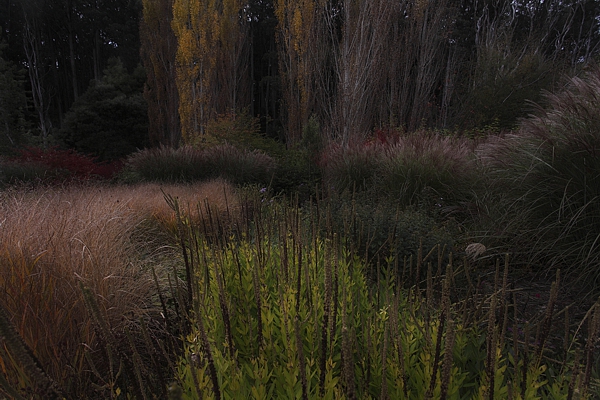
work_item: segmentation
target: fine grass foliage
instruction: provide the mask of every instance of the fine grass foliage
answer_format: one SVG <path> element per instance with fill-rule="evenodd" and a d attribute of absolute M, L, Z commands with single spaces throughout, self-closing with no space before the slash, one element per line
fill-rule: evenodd
<path fill-rule="evenodd" d="M 372 186 L 382 160 L 383 152 L 382 145 L 376 142 L 368 143 L 355 143 L 353 142 L 345 146 L 337 143 L 331 143 L 325 146 L 319 162 L 323 172 L 324 185 L 328 190 L 339 193 L 365 190 Z"/>
<path fill-rule="evenodd" d="M 151 182 L 155 181 L 162 182 L 186 182 L 204 179 L 207 177 L 207 164 L 201 152 L 189 146 L 183 146 L 175 149 L 170 147 L 162 146 L 161 147 L 141 150 L 128 156 L 122 176 L 125 181 L 135 182 L 144 181 Z"/>
<path fill-rule="evenodd" d="M 132 256 L 136 249 L 130 238 L 132 231 L 140 222 L 140 217 L 126 208 L 124 204 L 114 203 L 108 198 L 99 197 L 98 188 L 74 188 L 64 191 L 50 189 L 39 192 L 9 192 L 2 195 L 0 218 L 2 225 L 0 233 L 0 254 L 2 266 L 0 277 L 2 292 L 0 304 L 11 317 L 17 331 L 49 376 L 55 381 L 70 385 L 68 392 L 77 393 L 86 390 L 90 377 L 86 367 L 86 353 L 101 351 L 92 319 L 85 306 L 81 286 L 87 288 L 95 299 L 99 311 L 112 328 L 119 330 L 151 311 L 152 280 L 144 277 L 143 271 Z M 23 376 L 15 373 L 19 369 L 7 368 L 8 380 L 17 382 L 20 389 L 28 386 Z"/>
<path fill-rule="evenodd" d="M 376 189 L 403 204 L 409 205 L 418 203 L 433 195 L 439 205 L 453 204 L 453 201 L 462 200 L 467 196 L 476 180 L 477 169 L 471 141 L 463 138 L 446 136 L 433 132 L 416 132 L 411 134 L 399 136 L 394 143 L 387 147 L 377 175 Z"/>
<path fill-rule="evenodd" d="M 172 373 L 170 362 L 178 346 L 175 338 L 180 326 L 174 326 L 172 299 L 177 298 L 178 276 L 172 276 L 180 261 L 172 247 L 177 224 L 164 199 L 164 190 L 169 190 L 182 201 L 211 207 L 214 213 L 233 215 L 239 204 L 236 194 L 228 183 L 218 180 L 200 184 L 174 187 L 145 184 L 134 186 L 82 185 L 58 188 L 10 189 L 0 193 L 0 288 L 0 310 L 6 318 L 0 318 L 3 345 L 0 351 L 0 364 L 4 379 L 0 384 L 0 390 L 30 398 L 50 398 L 58 394 L 60 398 L 117 398 L 127 396 L 146 398 L 165 396 Z M 196 223 L 207 216 L 192 214 Z"/>
<path fill-rule="evenodd" d="M 385 196 L 404 206 L 416 205 L 422 203 L 433 203 L 439 206 L 453 205 L 468 198 L 477 181 L 477 168 L 473 142 L 469 139 L 446 136 L 439 133 L 422 131 L 406 134 L 391 130 L 389 131 L 377 131 L 374 137 L 363 143 L 355 143 L 345 146 L 331 144 L 323 151 L 320 163 L 323 170 L 324 185 L 328 190 L 339 193 L 371 190 L 379 196 Z"/>
<path fill-rule="evenodd" d="M 222 177 L 239 184 L 252 183 L 268 183 L 272 176 L 275 166 L 275 161 L 262 151 L 242 149 L 230 144 L 218 144 L 200 150 L 190 146 L 175 148 L 164 147 L 141 150 L 129 156 L 126 161 L 122 179 L 127 182 L 161 182 L 182 183 L 199 181 Z"/>
<path fill-rule="evenodd" d="M 496 219 L 498 225 L 491 227 L 487 234 L 492 238 L 499 235 L 515 244 L 514 252 L 522 254 L 527 261 L 543 268 L 558 267 L 569 273 L 572 279 L 579 277 L 590 284 L 597 282 L 600 257 L 600 112 L 598 105 L 600 98 L 600 73 L 598 69 L 587 73 L 583 78 L 571 78 L 562 92 L 546 95 L 548 108 L 538 108 L 535 114 L 523 121 L 518 132 L 489 142 L 480 149 L 480 157 L 487 170 L 495 197 L 491 199 L 502 212 Z"/>
<path fill-rule="evenodd" d="M 166 202 L 164 196 L 167 194 L 176 198 L 190 220 L 193 224 L 210 226 L 209 217 L 218 217 L 222 226 L 239 223 L 241 218 L 243 205 L 237 189 L 229 182 L 221 178 L 201 182 L 186 184 L 173 184 L 143 183 L 120 189 L 112 189 L 111 195 L 120 201 L 124 201 L 133 209 L 149 221 L 156 223 L 167 232 L 174 235 L 177 231 L 177 220 L 176 215 Z"/>

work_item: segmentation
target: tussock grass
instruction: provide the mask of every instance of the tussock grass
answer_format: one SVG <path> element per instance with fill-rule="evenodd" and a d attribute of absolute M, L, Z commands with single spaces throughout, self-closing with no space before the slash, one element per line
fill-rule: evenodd
<path fill-rule="evenodd" d="M 158 148 L 145 149 L 132 154 L 127 159 L 123 176 L 124 180 L 133 182 L 146 181 L 173 182 L 187 182 L 205 178 L 207 166 L 204 158 L 202 152 L 189 146 L 185 146 L 175 149 L 168 147 L 162 146 Z"/>
<path fill-rule="evenodd" d="M 477 168 L 475 161 L 473 141 L 465 138 L 445 136 L 430 132 L 417 132 L 412 134 L 399 136 L 395 143 L 386 149 L 380 172 L 377 187 L 380 190 L 404 204 L 413 204 L 421 200 L 426 189 L 433 193 L 437 198 L 439 204 L 450 203 L 454 200 L 461 200 L 473 189 L 472 185 L 476 182 Z"/>
<path fill-rule="evenodd" d="M 79 379 L 84 378 L 84 352 L 98 350 L 98 338 L 83 300 L 81 285 L 90 289 L 97 299 L 100 311 L 110 326 L 118 330 L 148 312 L 153 306 L 147 302 L 152 297 L 153 284 L 132 256 L 136 249 L 130 238 L 134 228 L 141 223 L 141 216 L 127 208 L 126 204 L 113 201 L 110 197 L 103 196 L 101 188 L 90 187 L 59 190 L 50 189 L 28 192 L 9 192 L 3 194 L 0 209 L 1 228 L 0 233 L 0 259 L 3 267 L 0 271 L 0 284 L 2 288 L 0 303 L 12 318 L 18 332 L 51 377 L 58 382 L 72 382 L 76 387 L 84 382 L 73 382 L 74 374 Z"/>
<path fill-rule="evenodd" d="M 215 215 L 219 215 L 223 220 L 232 222 L 240 216 L 242 205 L 237 191 L 232 184 L 221 178 L 190 184 L 173 184 L 143 183 L 130 186 L 116 187 L 110 189 L 110 195 L 117 200 L 126 202 L 129 207 L 147 218 L 158 222 L 173 233 L 177 225 L 176 216 L 165 200 L 165 195 L 169 195 L 177 199 L 191 220 L 198 225 L 205 223 L 210 216 L 209 212 Z"/>
<path fill-rule="evenodd" d="M 198 185 L 183 186 L 146 184 L 134 186 L 79 186 L 25 190 L 7 190 L 0 195 L 0 305 L 45 373 L 67 393 L 76 398 L 89 398 L 91 391 L 104 398 L 114 396 L 119 384 L 124 393 L 123 381 L 133 386 L 134 371 L 119 370 L 119 361 L 132 368 L 135 357 L 151 358 L 164 355 L 156 341 L 169 332 L 163 332 L 155 281 L 150 267 L 154 266 L 160 282 L 171 271 L 173 262 L 162 267 L 152 253 L 166 243 L 157 241 L 157 221 L 169 227 L 175 217 L 169 214 L 163 192 L 168 192 L 191 204 L 202 203 L 219 212 L 236 209 L 238 202 L 232 187 L 224 181 L 218 180 Z M 0 365 L 7 375 L 7 380 L 12 387 L 28 390 L 35 387 L 35 377 L 28 376 L 20 363 L 20 359 L 8 348 L 0 356 Z M 138 383 L 137 395 L 144 390 L 161 390 L 159 378 L 154 374 L 155 383 L 143 389 Z M 149 348 L 143 332 L 154 341 L 156 348 Z M 139 324 L 141 320 L 154 329 L 153 334 Z"/>
<path fill-rule="evenodd" d="M 496 215 L 491 215 L 489 221 L 497 223 L 490 225 L 486 235 L 491 239 L 500 239 L 511 242 L 513 252 L 521 255 L 525 262 L 550 270 L 557 267 L 565 271 L 567 279 L 573 281 L 581 278 L 592 286 L 600 279 L 598 268 L 600 263 L 600 142 L 600 70 L 589 71 L 585 78 L 571 78 L 562 92 L 546 95 L 548 108 L 538 108 L 534 115 L 523 121 L 519 130 L 515 133 L 491 140 L 479 148 L 479 155 L 489 181 L 489 198 L 485 201 L 494 205 Z"/>
<path fill-rule="evenodd" d="M 331 145 L 323 152 L 321 163 L 326 188 L 340 193 L 345 192 L 372 190 L 379 195 L 384 195 L 404 206 L 417 204 L 424 201 L 436 203 L 441 206 L 464 200 L 472 190 L 477 181 L 477 167 L 473 141 L 465 138 L 445 136 L 435 132 L 419 131 L 409 134 L 393 134 L 388 137 L 379 137 L 365 143 L 354 143 L 347 146 Z"/>
<path fill-rule="evenodd" d="M 366 144 L 353 142 L 346 146 L 333 143 L 328 145 L 323 152 L 321 156 L 320 164 L 323 171 L 323 178 L 326 186 L 329 190 L 341 193 L 345 191 L 364 190 L 372 186 L 382 159 L 384 146 L 377 142 Z"/>
<path fill-rule="evenodd" d="M 275 168 L 275 161 L 267 154 L 258 150 L 241 149 L 230 144 L 225 143 L 211 146 L 201 149 L 189 146 L 184 146 L 176 149 L 164 147 L 141 150 L 129 156 L 122 177 L 125 181 L 134 182 L 169 182 L 174 183 L 191 182 L 214 179 L 221 177 L 240 184 L 261 182 L 268 183 L 271 178 Z"/>

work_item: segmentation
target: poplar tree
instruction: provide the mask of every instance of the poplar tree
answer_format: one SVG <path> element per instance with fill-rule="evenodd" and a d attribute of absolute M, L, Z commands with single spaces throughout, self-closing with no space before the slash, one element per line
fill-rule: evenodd
<path fill-rule="evenodd" d="M 212 88 L 216 96 L 216 110 L 219 114 L 230 113 L 235 118 L 236 112 L 247 107 L 250 103 L 252 86 L 250 72 L 250 49 L 249 22 L 245 16 L 244 4 L 243 0 L 222 0 L 222 4 L 217 14 L 218 34 L 217 74 L 216 87 Z"/>
<path fill-rule="evenodd" d="M 362 138 L 368 134 L 373 125 L 378 103 L 382 100 L 382 90 L 385 85 L 386 71 L 384 61 L 387 56 L 383 51 L 391 49 L 386 47 L 393 9 L 394 0 L 343 0 L 341 9 L 334 9 L 329 15 L 331 35 L 336 36 L 337 28 L 333 21 L 340 13 L 341 25 L 341 35 L 338 43 L 334 68 L 337 81 L 337 94 L 334 100 L 333 111 L 329 133 L 332 138 L 346 144 L 358 138 Z"/>
<path fill-rule="evenodd" d="M 324 0 L 275 0 L 275 14 L 278 21 L 277 34 L 277 40 L 279 56 L 279 66 L 282 83 L 282 92 L 286 123 L 286 141 L 292 144 L 298 142 L 301 138 L 303 129 L 311 115 L 316 111 L 315 103 L 317 95 L 317 86 L 323 78 L 324 64 L 328 48 L 324 27 L 325 6 L 328 3 Z"/>
<path fill-rule="evenodd" d="M 215 0 L 175 0 L 173 6 L 173 16 L 172 27 L 177 38 L 178 46 L 176 54 L 176 79 L 179 96 L 179 113 L 183 140 L 190 143 L 195 137 L 204 135 L 207 124 L 212 114 L 211 86 L 216 65 L 216 59 L 217 41 L 216 32 L 218 32 Z"/>
<path fill-rule="evenodd" d="M 0 42 L 0 154 L 7 152 L 18 145 L 22 144 L 24 135 L 28 126 L 26 119 L 27 105 L 28 100 L 24 89 L 25 85 L 25 70 L 16 65 L 3 57 L 3 51 L 7 46 L 4 42 Z"/>
<path fill-rule="evenodd" d="M 187 143 L 195 143 L 205 141 L 208 123 L 221 114 L 231 113 L 235 116 L 235 112 L 249 105 L 251 85 L 248 78 L 249 55 L 247 38 L 248 32 L 243 16 L 243 3 L 239 0 L 175 0 L 173 4 L 173 18 L 172 25 L 178 44 L 176 55 L 176 79 L 179 96 L 179 111 L 183 140 Z"/>
<path fill-rule="evenodd" d="M 143 16 L 140 24 L 141 58 L 147 74 L 147 79 L 144 91 L 144 97 L 148 105 L 149 129 L 149 138 L 152 145 L 166 145 L 174 147 L 178 147 L 181 137 L 181 131 L 179 121 L 179 98 L 176 81 L 176 64 L 177 40 L 171 25 L 173 17 L 173 0 L 143 0 Z"/>

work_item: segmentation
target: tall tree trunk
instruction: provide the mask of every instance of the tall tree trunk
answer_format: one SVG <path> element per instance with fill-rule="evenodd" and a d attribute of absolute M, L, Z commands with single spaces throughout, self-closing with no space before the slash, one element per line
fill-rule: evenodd
<path fill-rule="evenodd" d="M 364 138 L 368 135 L 373 125 L 378 107 L 377 102 L 381 100 L 381 95 L 384 53 L 390 21 L 393 0 L 344 0 L 343 5 L 342 33 L 341 42 L 337 45 L 338 49 L 337 57 L 335 61 L 335 70 L 338 82 L 337 98 L 335 98 L 334 117 L 329 131 L 332 138 L 340 141 L 345 145 Z M 333 22 L 328 26 L 335 27 Z"/>
<path fill-rule="evenodd" d="M 179 146 L 181 138 L 181 131 L 179 119 L 179 97 L 176 78 L 176 64 L 177 40 L 171 25 L 173 17 L 173 0 L 143 0 L 143 17 L 140 25 L 141 53 L 142 62 L 146 70 L 147 78 L 144 95 L 148 105 L 149 129 L 149 136 L 151 145 L 167 145 L 173 147 Z"/>
<path fill-rule="evenodd" d="M 48 141 L 51 130 L 51 123 L 48 114 L 50 100 L 47 96 L 44 86 L 44 77 L 45 73 L 43 64 L 41 66 L 39 43 L 41 42 L 40 38 L 36 35 L 35 22 L 32 17 L 26 18 L 25 25 L 25 34 L 23 38 L 24 48 L 28 66 L 28 72 L 30 80 L 32 92 L 32 96 L 35 110 L 39 121 L 39 127 L 42 140 L 42 144 L 45 149 L 48 145 Z"/>
<path fill-rule="evenodd" d="M 73 88 L 73 94 L 75 102 L 78 99 L 79 95 L 76 64 L 75 59 L 74 39 L 73 22 L 72 20 L 73 14 L 72 0 L 67 2 L 67 15 L 68 31 L 69 57 L 71 72 L 71 81 Z"/>

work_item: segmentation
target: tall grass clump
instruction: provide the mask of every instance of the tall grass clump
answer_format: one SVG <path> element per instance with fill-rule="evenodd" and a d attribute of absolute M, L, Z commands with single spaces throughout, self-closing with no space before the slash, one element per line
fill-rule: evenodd
<path fill-rule="evenodd" d="M 141 150 L 129 156 L 126 161 L 123 173 L 123 180 L 134 182 L 144 181 L 151 182 L 155 181 L 162 182 L 187 182 L 205 179 L 208 175 L 208 166 L 202 152 L 190 146 L 183 146 L 175 149 L 170 147 L 161 146 L 161 147 Z"/>
<path fill-rule="evenodd" d="M 177 200 L 192 223 L 198 225 L 210 226 L 209 218 L 218 219 L 220 224 L 219 229 L 227 226 L 230 230 L 232 225 L 241 223 L 243 205 L 238 191 L 233 184 L 221 178 L 201 182 L 185 184 L 176 184 L 142 183 L 130 186 L 118 187 L 111 188 L 110 195 L 116 200 L 125 202 L 131 209 L 143 216 L 147 223 L 157 225 L 168 235 L 165 240 L 173 239 L 173 235 L 178 229 L 176 215 L 165 200 L 165 193 Z M 152 238 L 141 238 L 146 241 Z M 209 233 L 208 228 L 205 233 Z M 160 230 L 156 233 L 160 235 Z"/>
<path fill-rule="evenodd" d="M 272 157 L 259 150 L 249 150 L 241 149 L 229 144 L 221 144 L 204 149 L 203 153 L 212 177 L 223 177 L 235 183 L 241 184 L 256 183 L 268 184 L 272 177 L 276 164 Z"/>
<path fill-rule="evenodd" d="M 262 151 L 242 149 L 229 144 L 218 144 L 201 149 L 185 146 L 176 149 L 167 147 L 154 148 L 142 150 L 129 156 L 126 162 L 123 180 L 131 182 L 162 182 L 181 183 L 205 180 L 222 177 L 236 183 L 244 184 L 251 183 L 268 183 L 272 176 L 275 166 L 274 160 Z"/>
<path fill-rule="evenodd" d="M 433 202 L 441 206 L 449 205 L 466 198 L 476 185 L 477 171 L 473 149 L 472 140 L 464 138 L 446 136 L 433 132 L 423 132 L 419 131 L 406 135 L 401 135 L 385 149 L 385 155 L 379 167 L 377 182 L 376 186 L 377 190 L 406 205 L 417 204 L 423 201 Z"/>
<path fill-rule="evenodd" d="M 523 121 L 517 133 L 490 142 L 481 149 L 481 159 L 496 190 L 495 203 L 502 214 L 493 219 L 499 222 L 488 229 L 488 236 L 506 241 L 531 264 L 537 264 L 541 269 L 559 267 L 568 273 L 566 277 L 593 285 L 598 283 L 600 267 L 600 107 L 600 69 L 594 69 L 580 78 L 573 78 L 568 81 L 563 91 L 546 95 L 548 108 L 538 108 L 535 114 Z"/>
<path fill-rule="evenodd" d="M 17 341 L 5 342 L 0 355 L 0 362 L 5 378 L 2 390 L 9 388 L 27 398 L 52 398 L 52 393 L 39 384 L 41 376 L 54 383 L 67 398 L 116 398 L 119 393 L 129 393 L 140 399 L 149 392 L 165 393 L 164 370 L 145 368 L 144 362 L 150 367 L 152 360 L 163 359 L 158 365 L 164 365 L 164 355 L 157 343 L 168 338 L 155 300 L 156 286 L 148 266 L 141 262 L 147 250 L 144 244 L 134 241 L 144 217 L 133 209 L 108 187 L 76 186 L 62 189 L 9 190 L 0 194 L 0 307 L 9 321 L 0 321 L 7 333 L 14 330 Z M 32 361 L 37 369 L 28 368 Z"/>
<path fill-rule="evenodd" d="M 379 197 L 387 197 L 403 207 L 422 204 L 435 205 L 442 207 L 464 202 L 478 183 L 473 141 L 466 138 L 452 137 L 433 132 L 422 131 L 406 134 L 391 130 L 386 131 L 377 131 L 371 139 L 363 143 L 354 143 L 346 146 L 331 144 L 323 150 L 320 164 L 322 168 L 325 187 L 338 193 L 369 190 Z"/>
<path fill-rule="evenodd" d="M 383 146 L 376 142 L 360 143 L 362 142 L 353 142 L 347 145 L 343 145 L 336 143 L 331 143 L 325 146 L 320 158 L 319 163 L 323 171 L 322 174 L 325 187 L 329 190 L 338 193 L 358 191 L 366 190 L 373 185 L 383 154 Z"/>

